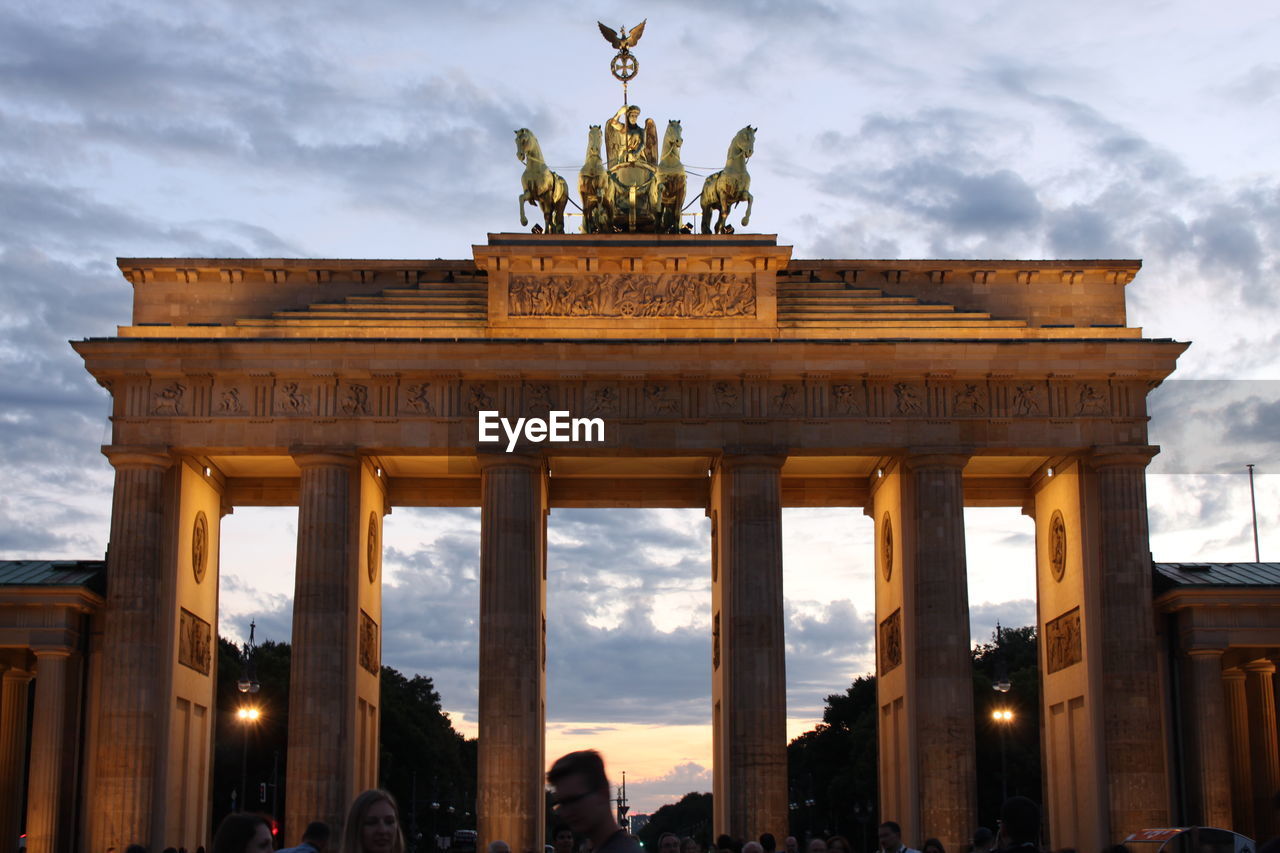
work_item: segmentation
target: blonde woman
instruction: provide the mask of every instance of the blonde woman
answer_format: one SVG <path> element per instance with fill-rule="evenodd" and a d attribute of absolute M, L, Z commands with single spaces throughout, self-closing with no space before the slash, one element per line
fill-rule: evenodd
<path fill-rule="evenodd" d="M 405 853 L 405 841 L 400 827 L 398 807 L 392 795 L 385 790 L 371 789 L 360 794 L 351 805 L 344 827 L 341 853 Z"/>

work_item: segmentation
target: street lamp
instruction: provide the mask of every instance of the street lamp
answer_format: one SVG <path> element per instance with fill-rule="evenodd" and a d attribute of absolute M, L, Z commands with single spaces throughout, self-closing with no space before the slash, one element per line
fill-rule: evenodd
<path fill-rule="evenodd" d="M 1014 718 L 1014 712 L 1007 708 L 999 708 L 992 711 L 992 718 L 998 728 L 1000 736 L 1002 802 L 1008 799 L 1006 742 L 1005 731 L 1011 725 Z"/>
<path fill-rule="evenodd" d="M 237 711 L 237 718 L 243 726 L 242 775 L 241 782 L 241 811 L 244 811 L 247 805 L 247 751 L 249 727 L 260 719 L 261 713 L 258 708 L 250 706 L 242 706 Z"/>
<path fill-rule="evenodd" d="M 236 717 L 244 728 L 244 748 L 241 754 L 241 811 L 243 812 L 248 802 L 248 727 L 254 724 L 262 716 L 262 712 L 251 706 L 242 706 L 236 713 Z"/>
<path fill-rule="evenodd" d="M 997 621 L 996 628 L 996 652 L 994 666 L 993 688 L 996 692 L 1008 693 L 1012 686 L 1010 681 L 1002 643 L 1002 632 L 1001 625 Z"/>

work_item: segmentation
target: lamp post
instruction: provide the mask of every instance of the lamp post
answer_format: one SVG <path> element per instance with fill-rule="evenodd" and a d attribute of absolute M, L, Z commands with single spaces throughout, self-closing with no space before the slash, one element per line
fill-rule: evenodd
<path fill-rule="evenodd" d="M 243 730 L 242 770 L 241 783 L 241 811 L 245 810 L 247 802 L 247 756 L 248 734 L 249 727 L 260 718 L 260 711 L 256 707 L 248 706 L 243 706 L 237 710 L 237 717 L 241 722 Z"/>
<path fill-rule="evenodd" d="M 245 694 L 257 694 L 261 688 L 256 675 L 256 667 L 253 655 L 255 648 L 254 637 L 256 623 L 251 620 L 249 640 L 242 645 L 242 673 L 236 689 Z M 257 722 L 260 716 L 260 710 L 256 707 L 245 704 L 237 710 L 237 717 L 243 728 L 242 770 L 240 794 L 240 810 L 244 811 L 247 804 L 247 751 L 249 726 Z"/>
<path fill-rule="evenodd" d="M 1000 737 L 1001 770 L 1002 802 L 1008 799 L 1006 741 L 1005 732 L 1014 719 L 1013 711 L 1007 708 L 993 709 L 992 718 L 999 730 Z"/>

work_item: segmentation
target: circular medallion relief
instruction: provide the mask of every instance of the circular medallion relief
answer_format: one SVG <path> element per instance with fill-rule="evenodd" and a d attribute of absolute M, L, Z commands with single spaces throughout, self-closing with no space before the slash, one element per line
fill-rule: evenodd
<path fill-rule="evenodd" d="M 366 557 L 368 576 L 371 583 L 377 579 L 381 554 L 381 548 L 378 539 L 378 522 L 376 512 L 371 512 L 369 516 Z"/>
<path fill-rule="evenodd" d="M 886 512 L 883 517 L 880 538 L 880 568 L 885 581 L 890 580 L 893 571 L 894 543 L 892 525 L 890 515 Z"/>
<path fill-rule="evenodd" d="M 1051 572 L 1055 580 L 1060 582 L 1065 574 L 1067 558 L 1067 539 L 1064 520 L 1060 510 L 1055 510 L 1051 518 L 1049 530 L 1049 551 Z"/>
<path fill-rule="evenodd" d="M 206 515 L 203 511 L 198 511 L 194 519 L 191 543 L 191 557 L 193 574 L 196 582 L 201 583 L 205 576 L 207 568 L 209 544 L 208 539 L 208 527 Z"/>

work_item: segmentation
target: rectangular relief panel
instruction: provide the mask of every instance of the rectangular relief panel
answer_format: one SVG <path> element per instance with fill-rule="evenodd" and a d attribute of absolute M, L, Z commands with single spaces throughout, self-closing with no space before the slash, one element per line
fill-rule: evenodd
<path fill-rule="evenodd" d="M 209 623 L 184 608 L 180 610 L 179 646 L 178 663 L 206 676 L 210 674 L 212 651 L 212 629 Z"/>
<path fill-rule="evenodd" d="M 1082 648 L 1080 610 L 1077 606 L 1045 624 L 1045 632 L 1047 668 L 1050 675 L 1082 661 Z"/>

